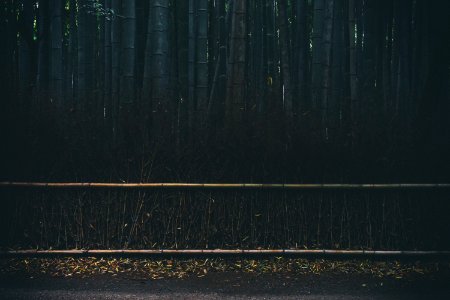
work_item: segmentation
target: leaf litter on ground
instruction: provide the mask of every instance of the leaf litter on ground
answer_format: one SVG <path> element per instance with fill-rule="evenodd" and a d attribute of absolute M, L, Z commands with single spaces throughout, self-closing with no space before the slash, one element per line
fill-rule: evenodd
<path fill-rule="evenodd" d="M 411 276 L 420 276 L 430 274 L 439 271 L 440 265 L 436 263 L 426 262 L 411 262 L 355 260 L 338 261 L 319 259 L 312 260 L 293 258 L 237 259 L 208 258 L 204 259 L 154 259 L 132 258 L 99 258 L 95 257 L 77 258 L 29 258 L 1 259 L 0 264 L 0 274 L 21 274 L 31 277 L 43 276 L 62 277 L 86 277 L 98 275 L 125 276 L 143 279 L 162 279 L 177 278 L 181 279 L 190 276 L 203 277 L 212 272 L 240 272 L 256 274 L 282 274 L 286 276 L 304 275 L 311 274 L 315 275 L 328 274 L 358 274 L 369 275 L 380 278 L 389 278 L 402 279 Z M 450 268 L 447 263 L 446 267 Z"/>

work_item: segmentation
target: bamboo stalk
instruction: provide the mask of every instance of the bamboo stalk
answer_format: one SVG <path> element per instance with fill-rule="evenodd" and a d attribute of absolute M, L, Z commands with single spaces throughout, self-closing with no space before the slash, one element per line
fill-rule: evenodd
<path fill-rule="evenodd" d="M 320 256 L 326 257 L 331 256 L 362 256 L 367 257 L 371 256 L 375 257 L 384 256 L 397 256 L 401 257 L 408 256 L 418 256 L 422 257 L 439 256 L 450 256 L 450 251 L 410 251 L 368 250 L 341 250 L 319 249 L 251 249 L 247 250 L 239 249 L 187 249 L 182 250 L 172 249 L 160 249 L 130 250 L 126 249 L 108 250 L 95 249 L 91 250 L 78 249 L 68 250 L 35 250 L 20 250 L 0 251 L 0 256 L 19 256 L 34 257 L 54 255 L 61 256 L 97 256 L 120 255 L 126 256 L 131 255 L 161 256 L 164 255 L 182 256 L 209 255 L 234 255 L 238 256 L 257 255 L 273 255 Z"/>
<path fill-rule="evenodd" d="M 0 187 L 43 188 L 109 188 L 132 189 L 270 189 L 305 190 L 379 190 L 434 189 L 450 189 L 450 183 L 424 184 L 426 183 L 394 184 L 294 184 L 250 183 L 106 183 L 92 182 L 88 183 L 78 182 L 71 183 L 67 182 L 63 183 L 55 182 L 0 182 Z"/>

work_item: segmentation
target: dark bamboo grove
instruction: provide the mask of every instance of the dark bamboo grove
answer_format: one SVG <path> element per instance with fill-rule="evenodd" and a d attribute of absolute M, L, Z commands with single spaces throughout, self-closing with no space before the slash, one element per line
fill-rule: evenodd
<path fill-rule="evenodd" d="M 127 180 L 248 181 L 310 181 L 315 182 L 350 181 L 436 181 L 448 179 L 449 123 L 446 113 L 449 109 L 449 23 L 445 15 L 449 5 L 445 1 L 405 0 L 388 1 L 352 0 L 250 0 L 242 1 L 220 0 L 164 1 L 124 0 L 22 0 L 1 2 L 1 33 L 3 37 L 1 61 L 2 103 L 3 177 L 27 179 Z"/>
<path fill-rule="evenodd" d="M 197 182 L 350 183 L 450 182 L 450 17 L 450 1 L 431 0 L 4 0 L 0 2 L 0 142 L 0 181 Z M 450 232 L 442 214 L 449 210 L 447 193 L 432 196 L 424 193 L 382 192 L 314 193 L 204 192 L 46 192 L 32 193 L 11 189 L 0 194 L 10 200 L 2 230 L 2 246 L 57 247 L 219 247 L 299 247 L 308 246 L 384 248 L 449 248 L 439 237 Z"/>

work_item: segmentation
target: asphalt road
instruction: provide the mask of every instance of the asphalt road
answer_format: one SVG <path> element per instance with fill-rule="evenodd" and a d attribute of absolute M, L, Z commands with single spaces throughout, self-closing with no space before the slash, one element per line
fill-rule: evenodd
<path fill-rule="evenodd" d="M 74 299 L 78 300 L 87 299 L 450 299 L 450 278 L 445 278 L 391 279 L 381 279 L 353 274 L 343 275 L 304 275 L 293 278 L 287 275 L 255 275 L 246 273 L 223 272 L 212 273 L 200 278 L 194 276 L 182 279 L 140 280 L 127 278 L 104 276 L 99 276 L 87 278 L 37 278 L 0 276 L 0 299 Z"/>

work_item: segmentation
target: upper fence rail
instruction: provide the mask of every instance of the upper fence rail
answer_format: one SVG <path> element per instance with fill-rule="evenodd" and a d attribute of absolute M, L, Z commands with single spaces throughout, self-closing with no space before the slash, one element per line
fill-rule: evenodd
<path fill-rule="evenodd" d="M 0 188 L 12 187 L 27 188 L 73 188 L 80 189 L 95 188 L 118 189 L 206 189 L 237 190 L 242 189 L 265 190 L 406 190 L 429 189 L 450 189 L 450 183 L 405 183 L 383 184 L 295 184 L 263 183 L 110 183 L 88 182 L 34 182 L 0 182 Z"/>

